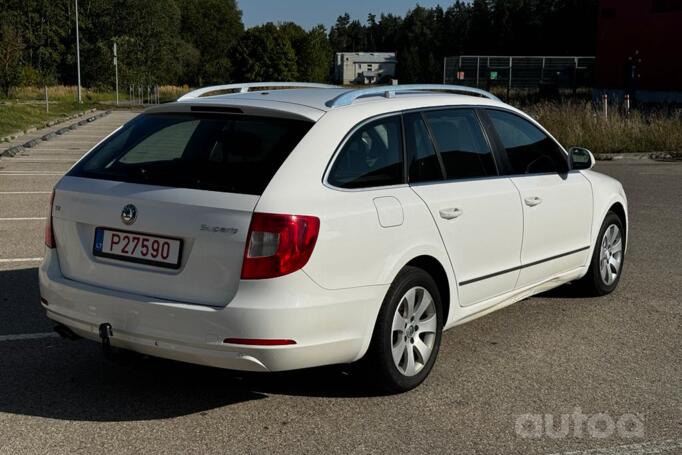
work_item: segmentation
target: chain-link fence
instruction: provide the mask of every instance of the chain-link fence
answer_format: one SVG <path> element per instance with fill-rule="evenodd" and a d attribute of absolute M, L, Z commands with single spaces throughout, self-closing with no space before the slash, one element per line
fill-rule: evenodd
<path fill-rule="evenodd" d="M 471 86 L 490 90 L 494 88 L 537 90 L 550 94 L 558 93 L 559 89 L 570 89 L 575 90 L 582 87 L 591 87 L 593 82 L 595 57 L 587 56 L 509 56 L 467 55 L 463 56 L 448 57 L 444 58 L 443 82 Z"/>

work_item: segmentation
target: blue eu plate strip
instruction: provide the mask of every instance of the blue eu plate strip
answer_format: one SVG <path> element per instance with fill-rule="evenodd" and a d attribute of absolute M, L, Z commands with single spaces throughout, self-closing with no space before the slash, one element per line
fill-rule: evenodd
<path fill-rule="evenodd" d="M 103 230 L 99 228 L 97 228 L 95 234 L 95 250 L 99 252 L 103 251 L 102 250 L 103 244 Z"/>

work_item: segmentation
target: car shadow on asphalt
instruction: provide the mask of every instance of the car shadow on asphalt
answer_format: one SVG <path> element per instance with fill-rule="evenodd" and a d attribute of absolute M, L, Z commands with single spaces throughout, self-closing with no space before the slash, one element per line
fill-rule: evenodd
<path fill-rule="evenodd" d="M 193 365 L 120 351 L 106 359 L 97 343 L 81 340 L 75 342 L 54 338 L 40 340 L 25 340 L 0 343 L 0 360 L 3 365 L 0 377 L 0 413 L 39 416 L 53 419 L 77 421 L 134 421 L 170 418 L 203 412 L 250 401 L 266 399 L 271 395 L 284 395 L 322 397 L 354 397 L 376 395 L 354 375 L 339 367 L 327 367 L 280 373 L 247 373 Z"/>
<path fill-rule="evenodd" d="M 533 297 L 536 298 L 571 299 L 587 299 L 594 298 L 594 296 L 588 295 L 583 288 L 582 288 L 576 283 L 568 283 L 536 295 Z"/>
<path fill-rule="evenodd" d="M 0 270 L 0 335 L 15 333 L 34 333 L 51 331 L 53 324 L 46 318 L 45 313 L 39 302 L 38 277 L 38 269 L 34 267 L 28 267 L 9 270 Z"/>
<path fill-rule="evenodd" d="M 279 373 L 247 373 L 200 366 L 139 355 L 131 352 L 118 351 L 110 358 L 104 357 L 100 344 L 86 340 L 70 341 L 58 338 L 41 338 L 0 341 L 0 412 L 77 421 L 127 421 L 169 418 L 203 412 L 222 407 L 266 398 L 270 395 L 284 395 L 326 397 L 356 397 L 382 395 L 379 391 L 369 387 L 355 367 L 347 366 L 334 366 Z M 0 335 L 50 332 L 55 324 L 47 319 L 39 302 L 36 268 L 0 271 Z"/>

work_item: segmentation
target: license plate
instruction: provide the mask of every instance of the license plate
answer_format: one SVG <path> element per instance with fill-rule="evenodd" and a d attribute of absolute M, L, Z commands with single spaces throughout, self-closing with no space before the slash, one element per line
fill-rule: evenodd
<path fill-rule="evenodd" d="M 125 231 L 113 230 L 102 228 L 96 228 L 93 255 L 168 268 L 179 268 L 182 249 L 182 240 L 158 236 Z"/>

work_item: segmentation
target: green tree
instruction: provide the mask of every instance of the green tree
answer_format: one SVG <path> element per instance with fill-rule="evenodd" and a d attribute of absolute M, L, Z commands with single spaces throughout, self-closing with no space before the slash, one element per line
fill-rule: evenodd
<path fill-rule="evenodd" d="M 10 89 L 20 81 L 21 71 L 21 57 L 24 46 L 21 37 L 16 29 L 9 24 L 3 22 L 0 26 L 0 88 L 6 97 L 9 96 Z"/>
<path fill-rule="evenodd" d="M 183 57 L 176 52 L 184 47 L 184 43 L 180 38 L 180 11 L 174 0 L 156 0 L 152 2 L 135 1 L 128 4 L 128 8 L 124 11 L 125 15 L 121 20 L 121 29 L 122 33 L 117 39 L 119 43 L 119 70 L 124 83 L 139 84 L 163 84 L 176 83 L 181 80 L 183 63 L 178 57 Z"/>
<path fill-rule="evenodd" d="M 492 14 L 489 0 L 473 0 L 471 7 L 470 18 L 470 32 L 467 37 L 467 41 L 464 47 L 468 53 L 481 54 L 490 54 L 495 53 L 497 49 L 494 48 L 493 43 L 494 31 L 492 27 Z"/>
<path fill-rule="evenodd" d="M 267 24 L 245 32 L 236 0 L 80 0 L 79 4 L 81 67 L 84 86 L 113 87 L 112 44 L 118 43 L 120 84 L 188 83 L 198 85 L 248 79 L 297 79 L 319 81 L 328 78 L 333 52 L 350 51 L 397 51 L 401 82 L 441 80 L 443 56 L 469 54 L 514 54 L 593 55 L 596 47 L 597 0 L 456 0 L 448 9 L 415 7 L 403 17 L 391 14 L 368 14 L 366 22 L 355 21 L 347 13 L 339 16 L 327 35 L 321 25 L 307 31 L 294 24 Z M 12 29 L 12 41 L 24 44 L 18 58 L 13 50 L 12 71 L 5 69 L 4 78 L 13 84 L 76 83 L 74 2 L 70 0 L 0 0 L 0 20 Z M 577 33 L 566 32 L 566 23 L 579 24 Z"/>
<path fill-rule="evenodd" d="M 465 45 L 470 32 L 471 10 L 468 5 L 458 0 L 446 10 L 443 17 L 442 36 L 442 41 L 443 45 L 442 52 L 444 57 L 449 56 L 462 55 L 465 50 Z"/>
<path fill-rule="evenodd" d="M 334 26 L 331 27 L 329 34 L 330 45 L 334 52 L 342 52 L 351 50 L 351 40 L 348 29 L 351 22 L 350 15 L 346 12 L 344 15 L 338 16 L 337 20 Z"/>
<path fill-rule="evenodd" d="M 367 31 L 365 27 L 361 24 L 359 20 L 353 20 L 349 25 L 347 30 L 348 34 L 350 49 L 346 49 L 351 51 L 360 52 L 367 50 Z"/>
<path fill-rule="evenodd" d="M 376 51 L 378 47 L 377 40 L 379 36 L 379 25 L 376 19 L 376 14 L 372 13 L 368 14 L 366 30 L 366 35 L 367 51 Z"/>
<path fill-rule="evenodd" d="M 396 51 L 397 47 L 398 38 L 403 21 L 401 17 L 391 14 L 386 15 L 382 14 L 379 21 L 377 34 L 375 37 L 378 46 L 377 51 L 389 52 Z"/>
<path fill-rule="evenodd" d="M 435 82 L 442 79 L 442 58 L 439 51 L 439 29 L 441 25 L 442 11 L 417 6 L 407 14 L 401 25 L 400 34 L 398 38 L 397 49 L 398 64 L 397 68 L 398 78 L 403 82 Z"/>
<path fill-rule="evenodd" d="M 326 31 L 323 25 L 314 26 L 308 33 L 302 28 L 296 24 L 290 22 L 288 23 L 280 24 L 279 29 L 286 36 L 296 55 L 296 64 L 298 73 L 296 79 L 301 81 L 322 82 L 329 81 L 332 63 L 332 55 Z"/>
<path fill-rule="evenodd" d="M 233 48 L 244 31 L 244 27 L 241 18 L 241 12 L 237 7 L 235 0 L 180 0 L 182 19 L 182 34 L 183 40 L 192 45 L 198 52 L 199 60 L 195 71 L 190 71 L 189 82 L 201 85 L 215 83 L 223 83 L 231 81 L 233 68 L 230 56 Z"/>
<path fill-rule="evenodd" d="M 0 17 L 4 22 L 12 25 L 19 35 L 24 46 L 22 58 L 27 74 L 37 75 L 43 82 L 50 83 L 57 82 L 62 68 L 62 62 L 65 54 L 64 43 L 69 30 L 68 2 L 59 2 L 47 0 L 2 0 L 0 7 Z"/>
<path fill-rule="evenodd" d="M 250 28 L 242 35 L 235 46 L 233 54 L 234 58 L 235 74 L 238 80 L 249 81 L 288 81 L 296 79 L 298 72 L 295 52 L 285 33 L 279 27 L 272 23 L 267 23 L 261 26 Z"/>
<path fill-rule="evenodd" d="M 323 25 L 317 25 L 307 32 L 306 39 L 300 50 L 301 56 L 300 61 L 299 74 L 303 81 L 326 82 L 330 80 L 333 58 L 331 47 L 328 40 L 326 30 Z"/>

